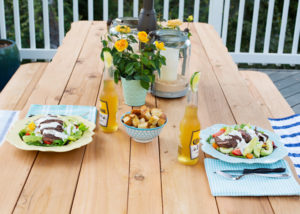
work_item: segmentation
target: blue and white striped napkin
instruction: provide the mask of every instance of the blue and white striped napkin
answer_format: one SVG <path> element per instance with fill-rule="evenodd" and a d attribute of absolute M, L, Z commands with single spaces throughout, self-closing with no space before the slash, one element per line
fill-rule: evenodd
<path fill-rule="evenodd" d="M 12 124 L 18 119 L 19 111 L 1 110 L 0 111 L 0 147 L 4 141 L 6 135 Z"/>
<path fill-rule="evenodd" d="M 68 105 L 42 105 L 32 104 L 27 114 L 27 117 L 37 115 L 45 115 L 49 114 L 60 115 L 72 116 L 70 115 L 80 116 L 83 118 L 88 120 L 94 123 L 96 123 L 97 114 L 97 110 L 95 106 L 88 106 Z"/>
<path fill-rule="evenodd" d="M 274 119 L 269 117 L 269 121 L 275 133 L 280 136 L 282 141 L 286 147 L 289 153 L 288 154 L 294 165 L 299 178 L 300 178 L 300 114 L 296 114 L 291 116 L 283 118 Z"/>

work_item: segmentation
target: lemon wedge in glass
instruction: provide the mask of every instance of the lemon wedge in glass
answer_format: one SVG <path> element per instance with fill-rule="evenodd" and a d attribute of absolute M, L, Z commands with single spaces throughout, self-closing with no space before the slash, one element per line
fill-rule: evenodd
<path fill-rule="evenodd" d="M 197 92 L 198 90 L 198 86 L 200 79 L 201 73 L 199 72 L 195 72 L 192 76 L 190 80 L 190 85 L 191 89 L 193 92 Z"/>
<path fill-rule="evenodd" d="M 110 68 L 112 65 L 113 59 L 111 53 L 107 51 L 106 51 L 103 53 L 105 66 L 106 68 Z"/>

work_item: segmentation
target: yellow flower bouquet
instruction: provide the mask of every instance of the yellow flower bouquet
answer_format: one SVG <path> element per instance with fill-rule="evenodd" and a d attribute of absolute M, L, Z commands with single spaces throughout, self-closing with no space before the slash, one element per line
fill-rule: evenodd
<path fill-rule="evenodd" d="M 151 83 L 155 82 L 155 70 L 160 74 L 160 69 L 162 65 L 165 65 L 165 57 L 160 54 L 160 51 L 165 51 L 164 42 L 151 42 L 151 39 L 147 33 L 143 31 L 139 32 L 136 39 L 135 35 L 130 34 L 130 27 L 122 25 L 124 26 L 117 26 L 117 31 L 121 34 L 115 35 L 109 34 L 106 39 L 102 40 L 103 47 L 101 54 L 101 59 L 104 60 L 104 52 L 108 51 L 112 55 L 114 68 L 114 79 L 116 83 L 122 78 L 129 80 L 139 80 L 141 85 L 145 90 L 149 89 Z M 139 42 L 140 44 L 140 51 L 134 51 L 133 45 Z"/>

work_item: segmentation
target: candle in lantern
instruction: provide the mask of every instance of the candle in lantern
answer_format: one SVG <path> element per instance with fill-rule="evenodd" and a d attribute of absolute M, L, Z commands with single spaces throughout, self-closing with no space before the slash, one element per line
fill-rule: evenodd
<path fill-rule="evenodd" d="M 173 81 L 177 80 L 177 73 L 179 61 L 179 49 L 166 47 L 166 50 L 162 51 L 161 50 L 161 55 L 165 56 L 166 60 L 166 65 L 161 66 L 161 70 L 160 79 L 166 81 Z"/>

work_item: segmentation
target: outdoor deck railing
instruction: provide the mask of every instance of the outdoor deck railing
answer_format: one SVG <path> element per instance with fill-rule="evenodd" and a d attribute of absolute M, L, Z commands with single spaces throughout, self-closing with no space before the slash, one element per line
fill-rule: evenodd
<path fill-rule="evenodd" d="M 264 38 L 263 51 L 258 53 L 255 50 L 258 25 L 258 20 L 260 8 L 260 0 L 246 0 L 249 1 L 254 1 L 251 31 L 248 52 L 241 52 L 241 46 L 245 6 L 245 0 L 239 0 L 239 7 L 235 43 L 234 51 L 230 52 L 236 63 L 240 63 L 281 64 L 300 65 L 300 56 L 298 50 L 300 31 L 300 0 L 298 0 L 297 5 L 290 5 L 290 0 L 284 0 L 277 52 L 272 54 L 270 51 L 270 46 L 272 26 L 274 8 L 275 0 L 268 0 L 267 18 Z M 34 0 L 28 0 L 29 27 L 30 41 L 30 48 L 22 48 L 21 41 L 20 15 L 19 11 L 19 0 L 13 0 L 13 12 L 14 20 L 15 40 L 20 50 L 22 59 L 51 59 L 57 50 L 50 48 L 50 39 L 49 16 L 48 0 L 42 0 L 43 16 L 43 26 L 44 48 L 36 48 L 36 39 L 34 9 Z M 209 0 L 209 7 L 208 23 L 213 25 L 222 38 L 225 45 L 227 40 L 230 6 L 232 2 L 229 0 Z M 285 39 L 289 12 L 289 7 L 297 7 L 297 12 L 295 21 L 291 52 L 289 53 L 284 52 Z M 58 24 L 59 42 L 61 43 L 65 35 L 64 16 L 63 0 L 58 0 Z M 4 11 L 4 0 L 0 0 L 0 26 L 1 38 L 6 38 L 6 19 Z M 193 14 L 195 23 L 199 21 L 199 11 L 201 0 L 188 0 L 194 3 L 194 10 Z M 79 15 L 78 0 L 73 0 L 73 21 L 79 21 Z M 169 0 L 163 0 L 163 19 L 168 20 L 170 3 L 169 5 Z M 94 9 L 93 0 L 88 0 L 88 20 L 94 20 Z M 109 16 L 109 0 L 103 0 L 103 19 L 107 20 Z M 182 20 L 188 14 L 184 14 L 184 0 L 179 0 L 178 18 Z M 139 0 L 133 0 L 132 16 L 137 17 L 139 8 Z M 118 0 L 118 16 L 122 17 L 124 13 L 124 0 Z"/>

